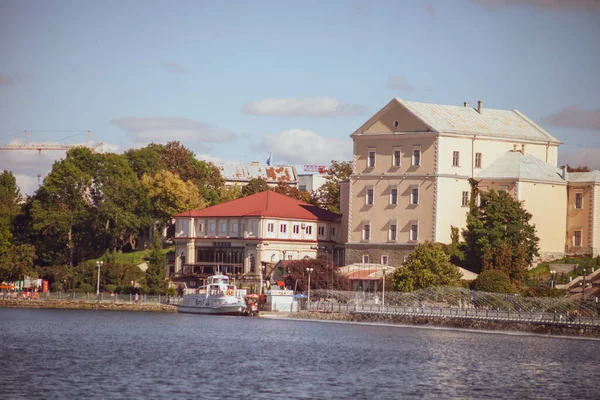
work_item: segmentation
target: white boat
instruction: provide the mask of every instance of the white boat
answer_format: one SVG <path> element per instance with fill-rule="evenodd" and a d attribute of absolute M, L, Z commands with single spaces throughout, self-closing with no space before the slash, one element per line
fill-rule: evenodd
<path fill-rule="evenodd" d="M 244 300 L 239 294 L 234 285 L 229 284 L 229 277 L 222 275 L 214 275 L 207 278 L 207 285 L 201 287 L 193 294 L 189 294 L 184 296 L 182 303 L 177 310 L 182 313 L 210 314 L 217 315 L 241 315 L 246 308 L 246 304 Z"/>

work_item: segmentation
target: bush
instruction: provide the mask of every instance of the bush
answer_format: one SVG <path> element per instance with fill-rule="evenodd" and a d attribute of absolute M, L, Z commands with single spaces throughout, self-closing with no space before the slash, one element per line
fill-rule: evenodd
<path fill-rule="evenodd" d="M 53 282 L 50 286 L 50 291 L 53 292 L 63 292 L 64 290 L 62 283 L 58 282 Z"/>
<path fill-rule="evenodd" d="M 82 283 L 79 288 L 82 292 L 87 293 L 91 293 L 93 290 L 92 286 L 90 284 L 86 283 Z"/>
<path fill-rule="evenodd" d="M 69 293 L 85 293 L 83 292 L 85 291 L 80 288 L 73 288 L 69 290 Z"/>
<path fill-rule="evenodd" d="M 166 295 L 171 296 L 177 296 L 177 292 L 175 288 L 169 287 L 166 292 Z"/>
<path fill-rule="evenodd" d="M 105 285 L 104 290 L 107 292 L 112 293 L 116 292 L 117 288 L 117 285 L 111 284 L 107 284 L 109 285 Z"/>
<path fill-rule="evenodd" d="M 567 292 L 566 290 L 548 287 L 543 287 L 533 288 L 533 287 L 528 289 L 523 293 L 525 297 L 562 297 L 566 296 Z"/>
<path fill-rule="evenodd" d="M 486 292 L 505 293 L 511 293 L 515 292 L 514 287 L 513 287 L 507 274 L 501 271 L 497 270 L 486 270 L 479 274 L 473 283 L 474 290 L 482 291 Z"/>

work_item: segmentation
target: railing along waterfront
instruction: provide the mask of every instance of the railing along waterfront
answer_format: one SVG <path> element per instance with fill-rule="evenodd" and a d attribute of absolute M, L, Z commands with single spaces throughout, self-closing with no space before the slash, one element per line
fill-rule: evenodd
<path fill-rule="evenodd" d="M 162 295 L 128 294 L 106 293 L 101 293 L 98 295 L 95 293 L 55 292 L 39 293 L 32 298 L 23 296 L 22 294 L 5 292 L 7 293 L 0 293 L 0 299 L 16 299 L 24 301 L 64 301 L 87 302 L 113 303 L 124 304 L 164 304 L 179 305 L 182 301 L 182 297 Z"/>
<path fill-rule="evenodd" d="M 514 294 L 505 294 L 471 291 L 467 289 L 454 287 L 435 287 L 408 293 L 386 291 L 385 298 L 382 292 L 365 292 L 318 290 L 311 290 L 311 303 L 303 302 L 301 309 L 315 311 L 352 313 L 378 315 L 395 315 L 471 319 L 507 322 L 524 322 L 538 324 L 564 324 L 600 327 L 600 305 L 596 299 L 590 300 L 568 297 L 527 297 Z"/>

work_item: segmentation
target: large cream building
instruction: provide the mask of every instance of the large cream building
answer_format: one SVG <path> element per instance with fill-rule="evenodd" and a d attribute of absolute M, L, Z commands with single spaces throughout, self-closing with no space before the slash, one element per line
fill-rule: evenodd
<path fill-rule="evenodd" d="M 557 166 L 558 140 L 517 110 L 485 109 L 480 101 L 476 107 L 440 105 L 405 101 L 395 98 L 351 135 L 353 142 L 353 175 L 341 185 L 342 233 L 346 241 L 346 263 L 378 263 L 401 264 L 417 244 L 427 240 L 447 243 L 451 242 L 451 226 L 465 228 L 470 193 L 469 178 L 478 179 L 481 190 L 492 189 L 509 191 L 516 199 L 523 201 L 527 210 L 533 214 L 532 221 L 536 226 L 543 258 L 552 258 L 564 254 L 567 213 L 567 182 L 562 171 Z"/>

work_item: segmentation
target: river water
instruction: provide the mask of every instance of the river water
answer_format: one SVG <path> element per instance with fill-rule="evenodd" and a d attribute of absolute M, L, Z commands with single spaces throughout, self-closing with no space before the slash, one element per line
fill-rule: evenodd
<path fill-rule="evenodd" d="M 442 399 L 487 398 L 510 399 L 593 399 L 599 396 L 600 341 L 436 329 L 237 317 L 204 316 L 172 313 L 25 309 L 0 309 L 0 399 L 40 398 L 63 399 L 115 399 L 120 398 L 201 399 L 380 399 L 431 398 Z"/>

